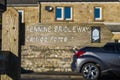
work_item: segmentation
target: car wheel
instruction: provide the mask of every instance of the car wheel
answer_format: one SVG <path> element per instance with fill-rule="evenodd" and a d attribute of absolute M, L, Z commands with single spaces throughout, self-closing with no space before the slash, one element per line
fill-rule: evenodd
<path fill-rule="evenodd" d="M 81 72 L 83 77 L 87 80 L 97 80 L 99 78 L 100 74 L 100 70 L 98 66 L 96 64 L 92 63 L 85 63 L 87 64 L 83 65 Z"/>

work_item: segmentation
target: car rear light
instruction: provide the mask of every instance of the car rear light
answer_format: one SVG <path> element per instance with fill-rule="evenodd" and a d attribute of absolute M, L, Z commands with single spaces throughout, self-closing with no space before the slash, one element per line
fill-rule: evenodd
<path fill-rule="evenodd" d="M 78 58 L 84 54 L 86 52 L 84 51 L 76 51 L 75 54 L 75 56 L 79 57 Z"/>

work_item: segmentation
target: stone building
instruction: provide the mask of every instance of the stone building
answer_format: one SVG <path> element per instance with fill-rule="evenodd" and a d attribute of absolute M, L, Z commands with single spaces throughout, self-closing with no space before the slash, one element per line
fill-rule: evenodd
<path fill-rule="evenodd" d="M 8 0 L 7 5 L 7 9 L 11 8 L 16 10 L 19 14 L 20 27 L 20 34 L 21 54 L 21 65 L 24 69 L 36 71 L 35 72 L 57 71 L 67 71 L 65 72 L 71 71 L 70 67 L 72 62 L 72 58 L 73 54 L 72 49 L 76 47 L 79 48 L 86 46 L 102 46 L 106 43 L 108 42 L 112 42 L 117 41 L 115 42 L 120 42 L 120 4 L 119 0 L 107 0 L 105 1 L 101 0 L 97 0 L 94 2 L 95 0 L 38 0 Z"/>

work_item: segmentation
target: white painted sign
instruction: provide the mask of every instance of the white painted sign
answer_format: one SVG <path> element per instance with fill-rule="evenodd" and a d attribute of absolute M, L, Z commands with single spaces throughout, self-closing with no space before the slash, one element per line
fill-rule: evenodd
<path fill-rule="evenodd" d="M 73 25 L 59 24 L 49 25 L 51 24 L 47 25 L 49 24 L 45 25 L 47 24 L 35 24 L 37 25 L 27 26 L 26 28 L 26 32 L 27 34 L 26 39 L 26 43 L 35 43 L 43 45 L 53 44 L 57 45 L 55 44 L 63 45 L 67 45 L 72 43 L 77 40 L 77 42 L 81 41 L 83 37 L 84 36 L 88 35 L 88 32 L 90 32 L 90 27 L 88 26 L 83 25 L 79 25 L 71 24 Z"/>
<path fill-rule="evenodd" d="M 33 26 L 35 25 L 28 27 L 27 26 L 27 31 L 32 32 L 50 32 L 48 33 L 53 32 L 62 32 L 66 33 L 77 32 L 87 32 L 89 29 L 89 27 L 85 26 L 71 26 L 73 27 L 65 26 L 57 26 L 59 25 L 55 26 L 57 25 L 53 26 L 47 26 L 41 25 Z"/>
<path fill-rule="evenodd" d="M 108 36 L 104 35 L 105 32 L 106 34 L 107 28 L 105 31 L 104 27 L 105 29 L 104 25 L 102 25 L 98 24 L 100 25 L 95 24 L 97 25 L 91 24 L 81 24 L 65 23 L 57 23 L 51 24 L 53 23 L 45 24 L 39 23 L 34 25 L 28 26 L 26 26 L 25 33 L 26 33 L 25 36 L 25 44 L 28 45 L 38 45 L 53 46 L 72 46 L 85 45 L 89 43 L 90 45 L 91 43 L 91 36 L 92 35 L 94 40 L 97 40 L 99 38 L 100 34 L 99 35 L 98 30 L 95 29 L 92 34 L 91 33 L 92 26 L 100 26 L 98 27 L 102 28 L 103 33 L 103 38 L 102 36 L 103 40 L 105 37 L 107 42 L 107 40 L 110 40 L 111 32 L 108 31 L 107 33 L 110 33 L 110 36 Z"/>

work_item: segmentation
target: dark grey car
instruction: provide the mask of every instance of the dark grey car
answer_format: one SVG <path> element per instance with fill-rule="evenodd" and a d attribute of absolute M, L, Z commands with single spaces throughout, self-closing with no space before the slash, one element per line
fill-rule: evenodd
<path fill-rule="evenodd" d="M 111 71 L 117 74 L 117 72 L 120 72 L 120 43 L 108 43 L 103 47 L 85 47 L 79 50 L 76 50 L 73 58 L 72 69 L 74 71 L 76 71 L 82 73 L 83 77 L 88 80 L 95 80 L 99 78 L 102 74 L 106 72 Z"/>

